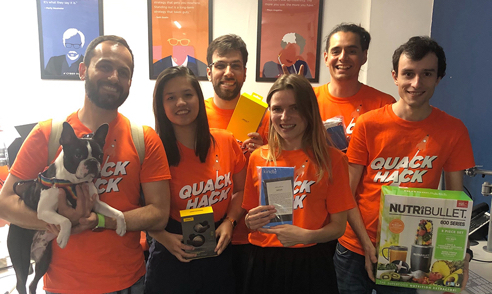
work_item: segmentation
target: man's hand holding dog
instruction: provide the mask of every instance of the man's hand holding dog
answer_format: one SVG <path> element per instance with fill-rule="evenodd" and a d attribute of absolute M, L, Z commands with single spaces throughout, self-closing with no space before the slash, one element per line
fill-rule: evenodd
<path fill-rule="evenodd" d="M 97 195 L 90 195 L 89 190 L 89 185 L 85 183 L 76 186 L 77 198 L 77 204 L 76 208 L 72 208 L 67 202 L 66 193 L 64 189 L 59 189 L 58 213 L 68 218 L 72 224 L 72 234 L 76 234 L 88 229 L 94 228 L 97 224 L 97 215 L 92 210 L 95 200 Z M 59 231 L 59 227 L 55 225 L 49 224 L 47 228 L 52 233 L 58 235 Z"/>

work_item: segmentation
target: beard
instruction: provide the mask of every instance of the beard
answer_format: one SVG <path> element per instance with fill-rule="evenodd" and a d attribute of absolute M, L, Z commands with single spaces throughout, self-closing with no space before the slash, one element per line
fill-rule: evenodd
<path fill-rule="evenodd" d="M 97 83 L 91 80 L 91 79 L 88 75 L 85 83 L 85 87 L 86 93 L 89 99 L 97 106 L 103 109 L 108 110 L 114 110 L 118 108 L 125 102 L 129 94 L 129 91 L 124 92 L 122 87 L 109 82 L 97 81 Z M 109 85 L 117 88 L 117 92 L 113 94 L 100 94 L 100 88 L 105 85 Z M 118 96 L 116 100 L 114 96 Z"/>
<path fill-rule="evenodd" d="M 227 101 L 230 101 L 236 98 L 239 94 L 243 84 L 239 84 L 237 80 L 236 81 L 236 87 L 232 90 L 225 90 L 225 91 L 220 87 L 221 83 L 219 80 L 218 82 L 213 84 L 214 91 L 217 95 L 220 98 Z"/>

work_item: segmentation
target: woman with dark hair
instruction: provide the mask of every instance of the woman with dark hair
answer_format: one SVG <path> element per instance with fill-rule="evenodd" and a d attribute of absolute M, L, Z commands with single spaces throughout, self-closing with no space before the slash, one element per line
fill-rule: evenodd
<path fill-rule="evenodd" d="M 241 206 L 244 183 L 246 173 L 244 157 L 233 135 L 225 130 L 209 129 L 206 113 L 203 94 L 196 78 L 190 70 L 185 67 L 171 67 L 163 71 L 157 78 L 154 93 L 153 104 L 156 130 L 164 145 L 169 162 L 172 179 L 170 184 L 171 196 L 171 209 L 168 224 L 164 231 L 149 233 L 155 239 L 151 245 L 146 277 L 145 288 L 146 293 L 225 293 L 233 292 L 235 283 L 232 268 L 232 260 L 229 245 L 236 220 L 244 214 Z M 180 218 L 180 210 L 203 207 L 212 205 L 218 242 L 215 251 L 219 256 L 192 260 L 197 255 L 189 252 L 195 248 L 183 240 Z"/>
<path fill-rule="evenodd" d="M 254 245 L 250 255 L 248 272 L 246 276 L 244 293 L 329 293 L 336 288 L 336 280 L 329 278 L 335 276 L 333 261 L 326 247 L 326 243 L 343 235 L 347 219 L 347 210 L 356 206 L 349 186 L 348 165 L 345 155 L 329 145 L 329 139 L 320 117 L 317 101 L 311 85 L 305 78 L 296 74 L 282 75 L 273 85 L 267 97 L 271 115 L 268 145 L 254 151 L 249 160 L 243 202 L 243 206 L 248 212 L 244 220 L 250 230 L 249 241 Z M 267 229 L 263 227 L 275 217 L 276 210 L 274 205 L 260 206 L 259 197 L 261 181 L 258 177 L 257 168 L 265 166 L 294 167 L 293 208 L 293 225 L 284 224 Z"/>

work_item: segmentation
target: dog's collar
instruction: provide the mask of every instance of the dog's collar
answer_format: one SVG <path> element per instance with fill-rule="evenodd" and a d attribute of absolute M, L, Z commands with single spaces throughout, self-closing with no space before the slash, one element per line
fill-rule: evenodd
<path fill-rule="evenodd" d="M 69 195 L 66 196 L 70 196 L 74 199 L 77 199 L 76 192 L 76 185 L 71 182 L 67 180 L 58 179 L 54 178 L 49 178 L 40 173 L 38 176 L 38 180 L 40 184 L 47 188 L 55 187 L 58 188 L 63 188 Z"/>

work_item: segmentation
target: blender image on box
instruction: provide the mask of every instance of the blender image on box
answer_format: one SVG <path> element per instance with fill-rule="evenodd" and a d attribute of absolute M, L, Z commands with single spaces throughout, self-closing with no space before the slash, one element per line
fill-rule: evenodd
<path fill-rule="evenodd" d="M 411 257 L 410 261 L 411 271 L 414 272 L 419 270 L 427 273 L 429 272 L 432 258 L 432 253 L 433 249 L 432 244 L 432 228 L 433 230 L 432 220 L 428 220 L 422 219 L 419 223 L 417 229 L 415 240 L 415 244 L 412 245 L 411 250 Z"/>

